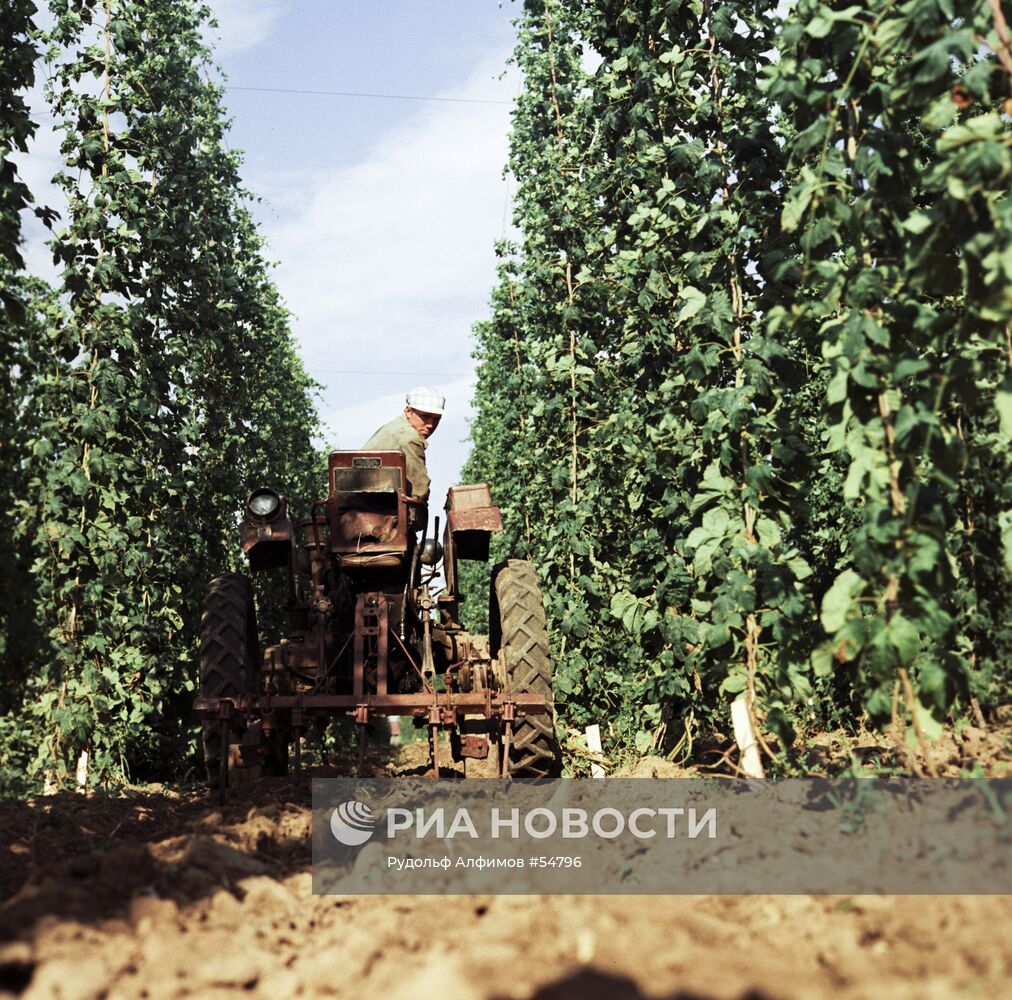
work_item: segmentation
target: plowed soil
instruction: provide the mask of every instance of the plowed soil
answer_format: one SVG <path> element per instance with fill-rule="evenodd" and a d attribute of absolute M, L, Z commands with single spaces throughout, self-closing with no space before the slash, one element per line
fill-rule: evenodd
<path fill-rule="evenodd" d="M 486 998 L 637 1000 L 641 998 L 899 998 L 1004 997 L 1012 995 L 1012 899 L 1005 897 L 315 897 L 311 894 L 309 775 L 297 779 L 267 779 L 233 791 L 225 808 L 203 791 L 148 790 L 117 798 L 63 794 L 0 807 L 0 996 L 35 998 L 290 997 L 334 996 L 459 1000 Z M 374 774 L 424 772 L 424 751 L 411 744 L 388 766 L 380 756 L 370 762 Z"/>

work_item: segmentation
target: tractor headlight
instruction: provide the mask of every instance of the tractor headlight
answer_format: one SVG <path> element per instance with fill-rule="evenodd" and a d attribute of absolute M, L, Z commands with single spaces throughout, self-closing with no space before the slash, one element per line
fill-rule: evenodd
<path fill-rule="evenodd" d="M 265 488 L 257 490 L 251 494 L 247 504 L 250 514 L 256 518 L 266 520 L 274 516 L 278 511 L 281 505 L 281 498 L 275 491 Z"/>

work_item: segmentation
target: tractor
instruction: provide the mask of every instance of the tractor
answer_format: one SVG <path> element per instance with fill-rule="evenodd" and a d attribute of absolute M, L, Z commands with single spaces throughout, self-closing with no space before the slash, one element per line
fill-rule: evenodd
<path fill-rule="evenodd" d="M 284 774 L 293 749 L 295 770 L 302 770 L 302 739 L 310 717 L 352 717 L 359 730 L 359 768 L 363 764 L 367 729 L 381 716 L 410 716 L 428 731 L 432 775 L 440 777 L 439 731 L 448 731 L 452 760 L 486 759 L 494 746 L 498 775 L 544 778 L 559 774 L 561 758 L 554 728 L 551 667 L 542 594 L 534 568 L 528 560 L 508 559 L 491 570 L 488 636 L 469 633 L 460 623 L 459 563 L 463 560 L 488 560 L 492 533 L 503 527 L 487 484 L 454 486 L 447 494 L 445 531 L 439 541 L 439 517 L 428 538 L 426 504 L 409 494 L 403 453 L 395 450 L 331 451 L 328 462 L 328 492 L 295 527 L 285 497 L 271 488 L 256 489 L 247 499 L 239 536 L 251 573 L 287 569 L 286 631 L 279 641 L 261 648 L 250 577 L 230 572 L 211 580 L 204 599 L 200 636 L 200 696 L 196 701 L 209 784 L 223 797 L 232 773 Z"/>

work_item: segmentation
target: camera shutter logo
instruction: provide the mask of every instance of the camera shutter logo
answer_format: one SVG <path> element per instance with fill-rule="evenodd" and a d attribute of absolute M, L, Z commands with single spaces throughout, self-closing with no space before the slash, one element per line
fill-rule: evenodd
<path fill-rule="evenodd" d="M 334 809 L 330 821 L 331 832 L 337 841 L 347 846 L 360 846 L 372 837 L 376 821 L 370 808 L 366 805 L 357 801 L 346 801 Z"/>

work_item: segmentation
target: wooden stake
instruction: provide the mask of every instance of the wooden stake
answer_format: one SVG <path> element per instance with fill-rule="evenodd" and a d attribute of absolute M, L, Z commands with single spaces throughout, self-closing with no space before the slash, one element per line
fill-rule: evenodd
<path fill-rule="evenodd" d="M 586 734 L 588 749 L 592 754 L 596 755 L 599 760 L 603 754 L 603 750 L 601 741 L 600 728 L 597 723 L 586 728 Z M 598 762 L 592 762 L 591 767 L 591 773 L 593 778 L 598 779 L 605 779 L 605 768 Z"/>
<path fill-rule="evenodd" d="M 757 740 L 752 724 L 747 699 L 743 695 L 731 703 L 731 714 L 735 737 L 740 753 L 740 768 L 747 777 L 764 780 L 765 776 L 761 761 Z"/>
<path fill-rule="evenodd" d="M 79 788 L 84 788 L 87 786 L 89 765 L 89 750 L 83 749 L 80 753 L 76 769 L 76 782 Z"/>

